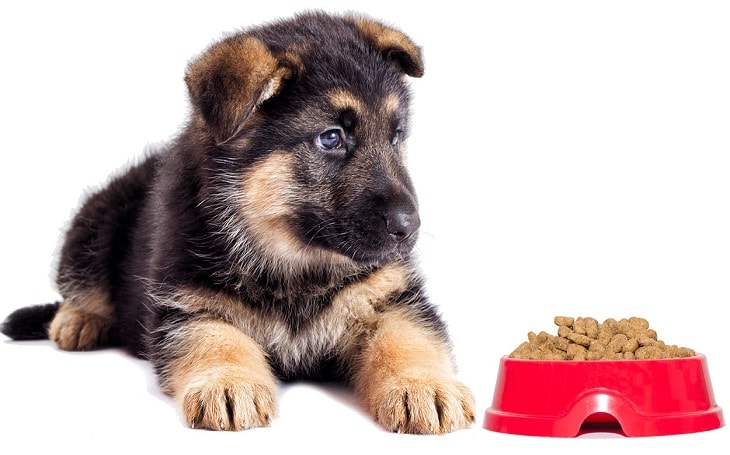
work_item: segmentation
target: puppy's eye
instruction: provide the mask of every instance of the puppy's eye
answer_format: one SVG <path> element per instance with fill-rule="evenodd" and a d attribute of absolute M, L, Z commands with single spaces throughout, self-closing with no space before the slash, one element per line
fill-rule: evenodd
<path fill-rule="evenodd" d="M 333 128 L 325 131 L 318 135 L 315 142 L 318 147 L 323 150 L 327 151 L 331 151 L 339 149 L 343 147 L 345 143 L 343 137 L 343 131 L 337 128 Z"/>
<path fill-rule="evenodd" d="M 398 145 L 400 141 L 403 131 L 399 129 L 397 130 L 396 130 L 391 138 L 391 145 L 394 146 Z"/>

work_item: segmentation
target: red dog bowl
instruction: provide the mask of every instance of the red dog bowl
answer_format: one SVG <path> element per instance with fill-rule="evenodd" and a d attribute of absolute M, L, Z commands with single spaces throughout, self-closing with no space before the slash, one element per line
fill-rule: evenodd
<path fill-rule="evenodd" d="M 585 432 L 601 430 L 621 433 L 627 436 L 654 436 L 698 432 L 716 429 L 724 425 L 722 412 L 715 402 L 705 356 L 697 355 L 692 357 L 655 360 L 544 361 L 502 358 L 496 383 L 492 406 L 486 411 L 484 428 L 499 432 L 524 435 L 560 437 L 574 437 Z"/>

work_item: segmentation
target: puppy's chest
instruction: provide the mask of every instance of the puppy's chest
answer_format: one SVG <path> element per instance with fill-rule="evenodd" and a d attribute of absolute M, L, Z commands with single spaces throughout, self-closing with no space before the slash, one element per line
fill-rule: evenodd
<path fill-rule="evenodd" d="M 383 315 L 399 305 L 397 297 L 409 287 L 409 269 L 401 264 L 391 264 L 379 268 L 368 275 L 346 285 L 314 304 L 312 300 L 298 302 L 296 294 L 290 294 L 285 301 L 271 302 L 252 301 L 241 295 L 196 288 L 187 288 L 159 300 L 159 304 L 180 309 L 184 312 L 223 319 L 236 327 L 253 339 L 267 352 L 273 362 L 283 373 L 295 375 L 309 372 L 325 359 L 352 355 L 360 343 L 378 324 Z"/>
<path fill-rule="evenodd" d="M 297 301 L 295 297 L 282 304 L 293 307 L 287 311 L 284 307 L 280 311 L 262 310 L 242 304 L 228 314 L 231 322 L 243 332 L 258 342 L 281 369 L 286 373 L 295 373 L 309 369 L 323 359 L 346 351 L 377 324 L 380 312 L 379 307 L 383 300 L 367 292 L 359 292 L 357 287 L 347 289 L 316 305 L 317 311 L 312 310 L 301 312 L 296 311 Z M 312 302 L 300 302 L 302 306 L 312 305 Z"/>

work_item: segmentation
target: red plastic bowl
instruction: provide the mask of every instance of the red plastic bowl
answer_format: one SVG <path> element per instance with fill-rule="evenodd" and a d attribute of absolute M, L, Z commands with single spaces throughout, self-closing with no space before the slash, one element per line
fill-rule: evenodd
<path fill-rule="evenodd" d="M 502 358 L 496 383 L 492 406 L 485 413 L 484 428 L 498 432 L 533 436 L 574 437 L 585 432 L 600 430 L 622 433 L 627 436 L 654 436 L 697 432 L 717 429 L 724 425 L 722 412 L 715 402 L 705 356 L 699 355 L 693 357 L 655 360 L 544 361 Z"/>

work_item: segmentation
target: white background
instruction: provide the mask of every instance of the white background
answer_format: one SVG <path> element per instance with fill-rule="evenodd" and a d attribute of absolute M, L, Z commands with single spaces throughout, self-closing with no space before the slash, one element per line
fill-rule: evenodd
<path fill-rule="evenodd" d="M 2 215 L 0 242 L 1 317 L 20 306 L 56 300 L 51 277 L 60 236 L 84 190 L 93 189 L 151 144 L 173 138 L 188 113 L 182 76 L 188 60 L 226 32 L 308 8 L 362 11 L 404 30 L 424 48 L 427 75 L 414 83 L 414 120 L 408 158 L 421 201 L 423 228 L 418 249 L 433 297 L 450 325 L 462 378 L 477 395 L 477 421 L 473 428 L 443 437 L 414 437 L 385 433 L 362 413 L 347 390 L 303 384 L 281 387 L 279 417 L 269 428 L 229 434 L 187 430 L 173 404 L 158 391 L 149 365 L 118 351 L 62 353 L 47 342 L 16 343 L 0 340 L 0 441 L 14 453 L 88 453 L 163 450 L 167 453 L 250 453 L 255 451 L 344 452 L 368 450 L 487 453 L 506 449 L 557 452 L 694 450 L 730 444 L 729 429 L 668 437 L 628 438 L 598 434 L 576 439 L 540 438 L 499 434 L 481 428 L 485 409 L 490 406 L 499 359 L 521 343 L 529 330 L 554 332 L 553 316 L 646 317 L 666 342 L 688 346 L 707 356 L 717 404 L 730 410 L 730 366 L 726 315 L 730 290 L 730 12 L 726 2 L 450 1 L 443 4 L 387 1 L 206 1 L 193 2 L 5 2 L 0 8 L 0 188 Z"/>

